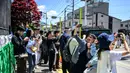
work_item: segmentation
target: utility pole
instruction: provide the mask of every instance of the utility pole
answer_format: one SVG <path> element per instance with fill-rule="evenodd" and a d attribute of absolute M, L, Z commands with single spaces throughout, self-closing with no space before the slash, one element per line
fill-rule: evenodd
<path fill-rule="evenodd" d="M 45 26 L 46 24 L 46 31 L 47 29 L 47 18 L 48 20 L 47 16 L 47 12 L 44 12 L 40 11 L 43 16 L 44 14 L 43 18 L 45 15 L 46 22 Z"/>
<path fill-rule="evenodd" d="M 67 26 L 66 25 L 66 10 L 67 6 L 64 11 L 64 23 L 63 27 Z"/>
<path fill-rule="evenodd" d="M 47 16 L 47 12 L 45 13 L 46 15 L 46 32 L 47 30 L 47 18 L 48 20 Z"/>
<path fill-rule="evenodd" d="M 74 22 L 74 0 L 73 1 L 72 5 L 73 3 L 72 8 L 72 26 Z"/>
<path fill-rule="evenodd" d="M 66 23 L 67 19 L 66 21 L 67 17 L 66 19 L 67 15 L 66 17 L 67 13 L 67 10 L 71 10 L 67 7 L 73 7 L 71 5 L 67 5 L 64 10 L 64 22 L 63 27 L 67 26 L 66 25 Z"/>
<path fill-rule="evenodd" d="M 93 24 L 94 18 L 94 4 L 92 4 L 92 29 L 94 26 L 94 22 Z"/>
<path fill-rule="evenodd" d="M 84 19 L 85 19 L 84 25 L 87 25 L 87 1 L 89 0 L 85 0 L 85 15 Z"/>

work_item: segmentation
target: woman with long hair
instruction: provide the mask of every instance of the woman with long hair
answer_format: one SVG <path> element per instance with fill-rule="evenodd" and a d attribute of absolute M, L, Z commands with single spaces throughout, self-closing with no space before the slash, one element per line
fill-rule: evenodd
<path fill-rule="evenodd" d="M 34 36 L 33 38 L 33 33 L 34 35 L 33 30 L 27 30 L 26 35 L 26 37 L 30 38 L 29 39 L 28 44 L 27 42 L 26 48 L 28 55 L 28 60 L 29 66 L 28 70 L 29 68 L 28 73 L 33 73 L 34 72 L 35 62 L 35 49 L 36 51 L 35 45 L 37 42 L 37 38 L 36 40 Z"/>
<path fill-rule="evenodd" d="M 120 35 L 121 36 L 120 39 L 122 39 L 124 46 L 125 51 L 124 52 L 120 52 L 114 51 L 113 50 L 115 43 L 119 38 L 120 37 L 116 37 L 106 34 L 107 33 L 103 33 L 101 34 L 100 34 L 98 38 L 99 44 L 98 59 L 97 73 L 117 73 L 116 68 L 116 61 L 120 60 L 122 56 L 124 56 L 130 53 L 128 45 L 125 38 L 125 36 L 122 32 Z"/>

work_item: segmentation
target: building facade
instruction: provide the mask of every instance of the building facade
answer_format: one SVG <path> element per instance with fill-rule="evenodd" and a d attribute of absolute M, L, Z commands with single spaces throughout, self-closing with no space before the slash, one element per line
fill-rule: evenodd
<path fill-rule="evenodd" d="M 109 14 L 109 3 L 105 2 L 95 2 L 95 3 L 87 6 L 87 14 L 88 16 L 93 14 L 99 12 L 106 14 Z M 77 8 L 74 12 L 74 19 L 79 19 L 80 7 L 78 10 Z M 73 19 L 72 18 L 72 12 L 71 12 L 67 14 L 67 20 Z M 82 7 L 82 19 L 84 19 L 85 15 L 84 16 L 85 12 L 85 7 L 86 6 Z M 72 22 L 71 21 L 71 23 L 72 23 Z M 85 24 L 84 23 L 84 25 L 85 25 Z"/>
<path fill-rule="evenodd" d="M 113 17 L 103 13 L 97 12 L 99 13 L 95 13 L 92 15 L 87 16 L 87 25 L 83 25 L 83 26 L 92 27 L 97 27 L 109 29 L 113 32 L 117 32 L 118 30 L 119 28 L 120 30 L 121 20 L 120 19 Z M 67 20 L 66 25 L 67 23 L 66 27 L 70 27 L 71 23 L 71 19 L 69 20 Z M 74 19 L 75 23 L 79 24 L 79 19 Z M 82 24 L 84 24 L 84 19 L 82 19 Z"/>
<path fill-rule="evenodd" d="M 127 29 L 130 30 L 130 20 L 125 20 L 127 21 L 122 21 L 120 26 L 122 30 L 123 29 Z"/>

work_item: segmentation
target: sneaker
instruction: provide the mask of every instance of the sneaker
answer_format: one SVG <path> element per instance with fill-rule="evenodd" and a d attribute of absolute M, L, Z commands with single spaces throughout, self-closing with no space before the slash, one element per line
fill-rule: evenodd
<path fill-rule="evenodd" d="M 56 69 L 60 69 L 60 66 L 56 66 Z"/>
<path fill-rule="evenodd" d="M 34 67 L 37 69 L 40 67 L 37 65 Z"/>
<path fill-rule="evenodd" d="M 54 65 L 53 67 L 53 71 L 56 71 L 56 66 Z"/>

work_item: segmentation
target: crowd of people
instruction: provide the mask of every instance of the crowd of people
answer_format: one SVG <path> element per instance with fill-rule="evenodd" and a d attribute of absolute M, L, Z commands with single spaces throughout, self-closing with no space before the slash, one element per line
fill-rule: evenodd
<path fill-rule="evenodd" d="M 17 64 L 17 70 L 21 68 L 19 68 L 21 65 L 21 60 L 22 62 L 22 66 L 27 66 L 26 64 L 26 59 L 20 57 L 20 55 L 25 54 L 26 54 L 29 56 L 27 57 L 29 66 L 27 72 L 29 73 L 33 73 L 36 67 L 37 69 L 39 65 L 42 65 L 42 62 L 49 65 L 49 71 L 52 72 L 53 70 L 55 71 L 60 68 L 59 59 L 59 55 L 61 55 L 62 59 L 62 71 L 63 73 L 67 73 L 67 71 L 70 73 L 117 73 L 115 63 L 123 57 L 121 56 L 124 56 L 130 53 L 130 50 L 127 43 L 126 38 L 124 33 L 118 33 L 112 34 L 102 33 L 98 35 L 100 36 L 96 36 L 93 34 L 85 34 L 84 33 L 83 38 L 79 37 L 78 32 L 80 26 L 78 25 L 77 24 L 73 30 L 68 29 L 70 28 L 65 28 L 64 32 L 62 34 L 61 32 L 57 30 L 53 32 L 51 31 L 45 32 L 39 29 L 40 28 L 30 29 L 26 28 L 26 30 L 22 27 L 18 27 L 17 31 L 14 34 L 12 38 L 12 42 L 14 45 L 14 55 L 16 56 Z M 124 50 L 126 50 L 122 52 L 118 52 L 114 50 L 113 49 L 115 48 L 117 40 L 118 41 L 121 40 L 124 45 Z M 21 72 L 16 71 L 19 73 Z M 24 65 L 23 62 L 24 62 L 25 62 Z"/>

